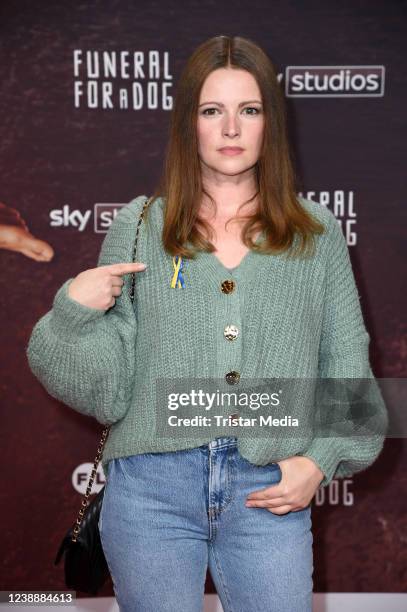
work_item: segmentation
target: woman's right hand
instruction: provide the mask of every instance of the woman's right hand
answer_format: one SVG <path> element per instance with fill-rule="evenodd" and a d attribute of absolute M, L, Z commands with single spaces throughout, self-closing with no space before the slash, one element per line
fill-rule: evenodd
<path fill-rule="evenodd" d="M 120 263 L 102 266 L 86 270 L 78 274 L 69 285 L 68 290 L 68 296 L 83 305 L 93 308 L 102 310 L 106 310 L 112 307 L 115 303 L 115 297 L 121 295 L 121 291 L 124 281 L 121 277 L 122 275 L 142 271 L 146 269 L 146 265 L 139 262 L 131 263 Z"/>

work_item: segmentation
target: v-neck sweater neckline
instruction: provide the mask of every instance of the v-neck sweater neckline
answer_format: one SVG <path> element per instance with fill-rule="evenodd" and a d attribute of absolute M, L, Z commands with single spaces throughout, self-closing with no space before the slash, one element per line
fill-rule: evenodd
<path fill-rule="evenodd" d="M 240 282 L 245 282 L 249 280 L 254 280 L 254 276 L 260 273 L 261 269 L 264 264 L 269 262 L 268 255 L 249 249 L 243 257 L 238 265 L 231 269 L 225 266 L 215 254 L 216 253 L 201 250 L 196 252 L 196 260 L 199 264 L 203 275 L 210 282 L 221 283 L 230 276 Z M 162 231 L 163 224 L 165 203 L 163 198 L 161 197 L 157 199 L 161 210 L 160 227 Z M 254 244 L 259 244 L 265 238 L 265 232 L 263 229 L 256 239 Z M 187 246 L 194 248 L 188 240 Z M 188 259 L 185 264 L 188 265 Z"/>

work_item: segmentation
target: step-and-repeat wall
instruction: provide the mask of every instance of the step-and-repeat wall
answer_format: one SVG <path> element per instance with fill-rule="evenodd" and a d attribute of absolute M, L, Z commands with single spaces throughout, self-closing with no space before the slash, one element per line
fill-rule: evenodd
<path fill-rule="evenodd" d="M 25 350 L 33 325 L 51 306 L 56 291 L 66 279 L 96 265 L 101 243 L 116 211 L 138 195 L 151 193 L 160 175 L 173 97 L 183 63 L 198 44 L 217 34 L 241 35 L 256 41 L 269 55 L 276 66 L 287 103 L 290 131 L 303 188 L 300 193 L 334 212 L 347 240 L 369 335 L 372 367 L 377 378 L 402 378 L 406 376 L 407 337 L 403 316 L 407 309 L 403 278 L 404 272 L 405 194 L 401 184 L 406 156 L 405 93 L 405 7 L 402 2 L 367 1 L 354 3 L 320 2 L 307 3 L 251 1 L 247 4 L 194 0 L 184 3 L 81 0 L 77 2 L 2 3 L 0 25 L 0 150 L 1 380 L 1 453 L 2 457 L 0 590 L 63 589 L 63 568 L 52 565 L 61 538 L 75 518 L 103 427 L 50 397 L 28 368 Z M 319 490 L 313 502 L 315 591 L 322 593 L 400 593 L 407 589 L 407 454 L 402 436 L 387 440 L 380 458 L 368 470 Z M 208 573 L 205 593 L 215 593 Z M 110 581 L 100 595 L 114 595 Z M 104 484 L 101 470 L 94 491 Z"/>

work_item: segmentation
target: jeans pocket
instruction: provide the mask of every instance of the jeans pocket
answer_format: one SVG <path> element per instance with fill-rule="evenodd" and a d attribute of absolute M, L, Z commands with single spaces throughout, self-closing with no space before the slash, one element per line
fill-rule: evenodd
<path fill-rule="evenodd" d="M 274 463 L 272 464 L 274 469 L 278 471 L 280 475 L 280 481 L 282 477 L 282 471 L 280 466 L 279 463 Z"/>
<path fill-rule="evenodd" d="M 282 478 L 282 472 L 280 467 L 278 463 L 273 462 L 273 463 L 268 464 L 267 466 L 269 469 L 270 475 L 274 484 L 279 484 Z"/>
<path fill-rule="evenodd" d="M 121 471 L 124 476 L 131 479 L 135 479 L 136 475 L 142 469 L 143 458 L 151 456 L 151 453 L 143 453 L 139 454 L 124 456 L 115 459 L 116 465 L 120 472 Z"/>
<path fill-rule="evenodd" d="M 262 474 L 261 478 L 262 480 L 264 475 L 266 476 L 267 480 L 266 486 L 270 486 L 279 484 L 282 478 L 282 474 L 280 466 L 276 463 L 273 462 L 262 466 L 258 466 L 256 470 L 256 474 Z"/>

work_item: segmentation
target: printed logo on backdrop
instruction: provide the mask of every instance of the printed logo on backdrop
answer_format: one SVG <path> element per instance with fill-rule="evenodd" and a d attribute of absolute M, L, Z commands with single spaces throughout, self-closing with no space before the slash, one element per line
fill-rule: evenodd
<path fill-rule="evenodd" d="M 84 463 L 77 466 L 73 472 L 71 481 L 74 489 L 79 493 L 85 495 L 90 475 L 94 467 L 94 463 Z M 105 484 L 105 477 L 101 463 L 98 463 L 96 474 L 92 487 L 91 494 L 98 493 Z"/>
<path fill-rule="evenodd" d="M 73 99 L 75 108 L 116 110 L 121 109 L 139 110 L 144 108 L 148 109 L 171 110 L 173 105 L 173 98 L 170 94 L 173 77 L 169 70 L 169 52 L 156 50 L 142 51 L 102 51 L 75 49 L 73 53 Z"/>
<path fill-rule="evenodd" d="M 91 225 L 92 209 L 88 209 L 84 211 L 75 208 L 71 208 L 69 204 L 65 204 L 63 207 L 51 210 L 49 214 L 51 227 L 71 227 L 75 228 L 80 232 L 82 232 Z M 95 203 L 93 207 L 93 228 L 95 233 L 106 233 L 118 212 L 127 203 Z"/>
<path fill-rule="evenodd" d="M 315 496 L 311 502 L 316 506 L 354 506 L 355 496 L 351 488 L 353 484 L 353 480 L 349 478 L 338 479 L 334 479 L 325 487 L 319 487 L 316 492 Z"/>
<path fill-rule="evenodd" d="M 373 66 L 287 66 L 285 74 L 285 93 L 287 97 L 379 97 L 384 96 L 385 67 L 381 65 Z"/>
<path fill-rule="evenodd" d="M 357 212 L 355 208 L 354 195 L 354 190 L 348 191 L 338 189 L 333 191 L 313 191 L 299 192 L 298 195 L 306 199 L 310 199 L 328 208 L 335 216 L 341 228 L 346 240 L 348 247 L 357 245 Z"/>

